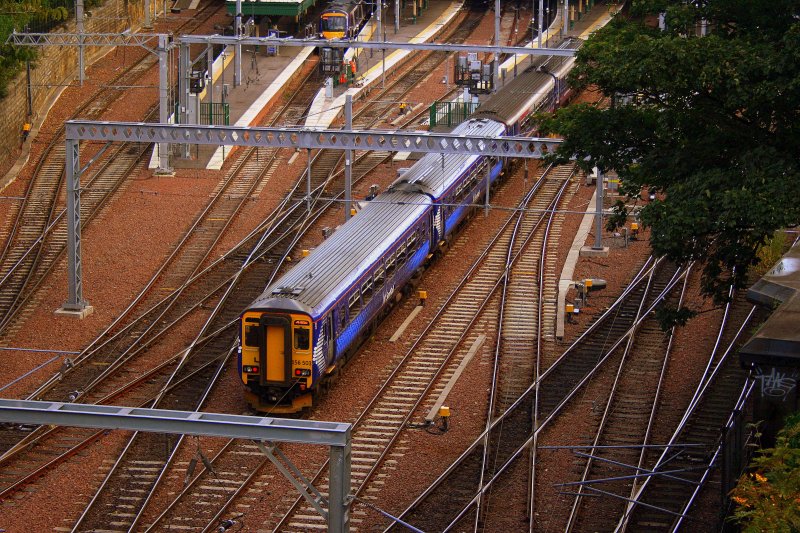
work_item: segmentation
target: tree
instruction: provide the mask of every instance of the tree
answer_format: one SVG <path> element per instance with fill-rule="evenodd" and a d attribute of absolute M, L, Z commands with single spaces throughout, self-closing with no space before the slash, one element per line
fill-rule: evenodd
<path fill-rule="evenodd" d="M 665 0 L 634 0 L 629 13 L 619 16 L 587 40 L 579 50 L 569 81 L 574 88 L 599 90 L 606 97 L 606 106 L 585 104 L 569 106 L 542 120 L 542 131 L 562 135 L 566 140 L 557 153 L 560 159 L 574 156 L 585 167 L 616 171 L 630 196 L 638 196 L 643 187 L 656 191 L 657 199 L 646 204 L 639 213 L 643 224 L 651 229 L 651 244 L 655 254 L 683 263 L 697 259 L 704 264 L 703 291 L 723 302 L 729 286 L 744 287 L 750 267 L 758 262 L 757 249 L 777 230 L 800 222 L 800 2 L 785 0 L 711 0 L 690 3 Z M 618 225 L 629 215 L 620 201 L 610 225 Z M 666 30 L 657 28 L 658 13 L 665 13 Z"/>

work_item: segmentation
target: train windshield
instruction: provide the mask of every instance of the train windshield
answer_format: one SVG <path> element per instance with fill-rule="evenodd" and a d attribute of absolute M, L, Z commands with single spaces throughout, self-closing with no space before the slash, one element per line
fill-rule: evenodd
<path fill-rule="evenodd" d="M 321 18 L 321 28 L 323 32 L 344 32 L 346 28 L 346 17 L 342 15 L 333 15 Z"/>

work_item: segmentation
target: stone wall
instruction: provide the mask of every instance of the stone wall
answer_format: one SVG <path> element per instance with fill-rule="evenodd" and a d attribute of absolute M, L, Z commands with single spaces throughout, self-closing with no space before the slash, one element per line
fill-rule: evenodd
<path fill-rule="evenodd" d="M 37 59 L 31 68 L 32 114 L 32 123 L 36 129 L 44 119 L 52 102 L 65 86 L 78 79 L 78 46 L 46 46 L 40 48 Z M 27 86 L 27 75 L 24 68 L 8 86 L 8 96 L 0 102 L 2 106 L 0 125 L 0 159 L 5 160 L 19 147 L 22 127 L 27 120 L 28 105 Z M 84 27 L 86 33 L 118 33 L 130 28 L 133 32 L 140 27 L 144 17 L 144 2 L 130 2 L 126 0 L 105 0 L 104 5 L 89 9 L 91 15 L 85 19 Z M 111 51 L 110 47 L 86 47 L 85 52 L 85 62 L 87 66 L 103 55 Z M 75 22 L 71 19 L 59 32 L 76 33 Z"/>

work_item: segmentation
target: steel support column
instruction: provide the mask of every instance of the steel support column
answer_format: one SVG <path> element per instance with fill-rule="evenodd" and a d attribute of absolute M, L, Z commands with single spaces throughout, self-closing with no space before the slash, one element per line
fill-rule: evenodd
<path fill-rule="evenodd" d="M 312 171 L 311 158 L 311 149 L 307 149 L 307 159 L 306 182 L 306 199 L 307 209 L 308 213 L 311 213 L 311 191 L 312 187 L 311 180 Z"/>
<path fill-rule="evenodd" d="M 150 14 L 151 8 L 151 0 L 144 0 L 144 14 L 145 16 L 143 26 L 146 29 L 152 29 L 151 12 Z"/>
<path fill-rule="evenodd" d="M 168 74 L 168 36 L 163 34 L 159 36 L 159 43 L 157 52 L 159 63 L 159 122 L 166 125 L 169 121 Z M 158 145 L 159 151 L 159 167 L 156 172 L 163 174 L 167 174 L 172 172 L 170 165 L 169 158 L 170 144 L 163 142 Z"/>
<path fill-rule="evenodd" d="M 351 464 L 351 449 L 349 445 L 340 447 L 330 447 L 329 478 L 329 505 L 328 530 L 332 533 L 349 533 L 349 498 L 351 488 L 350 484 L 351 474 L 350 470 Z"/>
<path fill-rule="evenodd" d="M 65 149 L 65 158 L 66 166 L 65 170 L 67 190 L 66 194 L 68 235 L 67 247 L 68 271 L 68 300 L 62 305 L 62 310 L 69 313 L 82 313 L 90 307 L 83 297 L 81 253 L 80 200 L 80 174 L 79 141 L 67 137 Z"/>
<path fill-rule="evenodd" d="M 76 0 L 76 27 L 78 35 L 79 45 L 78 44 L 79 60 L 79 82 L 82 86 L 85 78 L 85 67 L 84 24 L 84 0 Z"/>
<path fill-rule="evenodd" d="M 346 148 L 345 153 L 345 188 L 344 193 L 345 218 L 345 222 L 350 219 L 351 213 L 352 189 L 352 150 Z M 350 130 L 352 129 L 352 94 L 346 94 L 345 105 L 345 129 Z"/>
<path fill-rule="evenodd" d="M 595 167 L 596 175 L 596 204 L 595 227 L 595 243 L 592 248 L 596 250 L 603 250 L 602 239 L 602 230 L 603 226 L 602 222 L 603 208 L 603 173 L 599 168 Z"/>
<path fill-rule="evenodd" d="M 501 45 L 500 39 L 501 39 L 500 31 L 501 19 L 501 7 L 500 0 L 495 0 L 495 8 L 494 6 L 495 14 L 495 46 L 499 48 Z M 500 82 L 499 77 L 500 55 L 495 53 L 494 57 L 493 76 L 492 93 L 496 93 Z"/>
<path fill-rule="evenodd" d="M 242 9 L 241 0 L 236 0 L 236 12 L 234 20 L 234 34 L 237 38 L 237 41 L 235 45 L 234 70 L 234 88 L 242 84 L 242 64 L 241 60 L 242 54 L 242 46 L 241 42 L 242 32 Z"/>
<path fill-rule="evenodd" d="M 539 0 L 538 26 L 538 48 L 541 49 L 542 47 L 542 35 L 544 28 L 544 0 Z"/>

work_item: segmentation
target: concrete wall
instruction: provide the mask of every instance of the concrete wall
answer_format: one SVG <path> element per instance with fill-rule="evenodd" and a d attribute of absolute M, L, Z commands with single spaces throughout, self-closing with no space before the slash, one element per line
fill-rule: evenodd
<path fill-rule="evenodd" d="M 36 130 L 45 118 L 52 103 L 64 87 L 74 80 L 78 80 L 78 48 L 73 46 L 47 46 L 39 48 L 39 55 L 31 70 L 32 106 L 32 123 Z M 27 76 L 24 67 L 22 71 L 8 86 L 8 96 L 0 102 L 0 159 L 4 160 L 11 155 L 12 150 L 19 147 L 22 127 L 27 120 Z M 90 8 L 91 16 L 85 19 L 84 27 L 87 33 L 118 33 L 128 28 L 137 31 L 144 18 L 144 1 L 130 2 L 126 0 L 106 0 L 103 6 Z M 85 60 L 87 66 L 105 54 L 110 52 L 113 48 L 107 47 L 87 47 L 85 51 Z M 73 19 L 57 31 L 69 33 L 77 32 Z"/>

